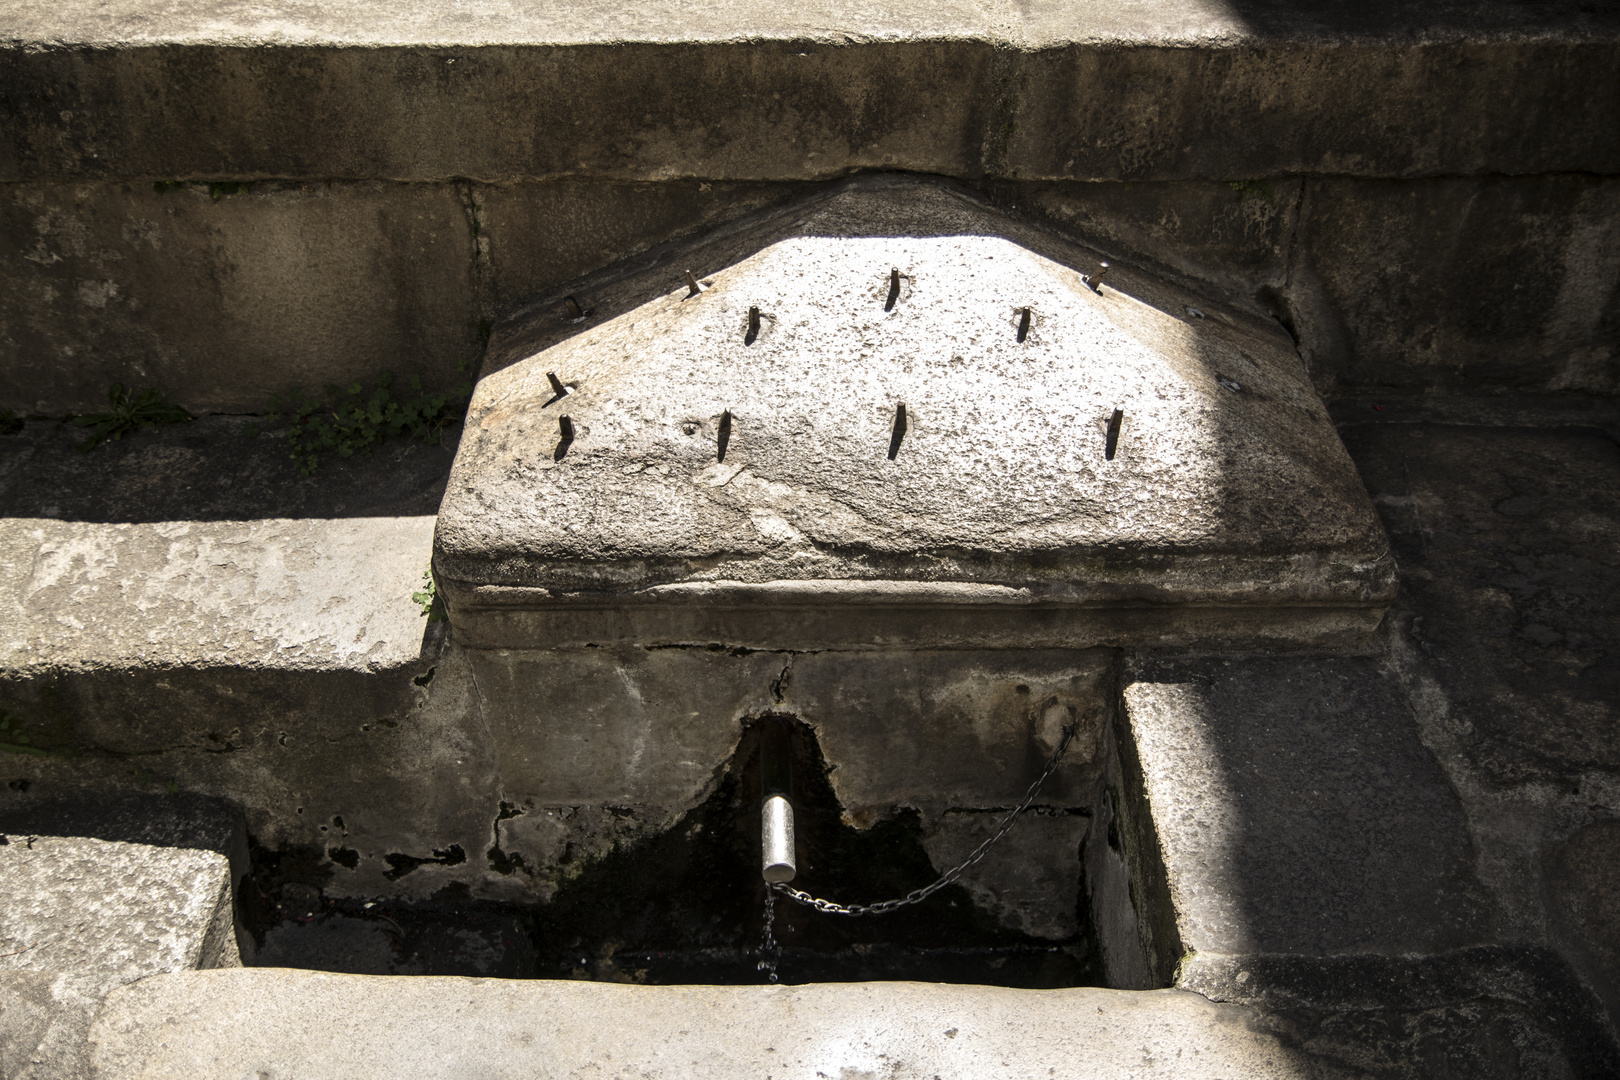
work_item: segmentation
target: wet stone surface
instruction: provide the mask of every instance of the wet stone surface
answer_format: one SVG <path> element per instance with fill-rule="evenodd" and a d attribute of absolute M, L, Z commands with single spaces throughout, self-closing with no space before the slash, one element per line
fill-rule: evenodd
<path fill-rule="evenodd" d="M 348 900 L 326 901 L 295 886 L 283 889 L 279 921 L 265 928 L 254 966 L 299 968 L 372 975 L 456 975 L 474 977 L 531 977 L 536 973 L 533 940 L 533 920 L 526 913 L 482 905 L 416 905 Z"/>
<path fill-rule="evenodd" d="M 758 871 L 758 759 L 756 734 L 750 729 L 715 794 L 666 832 L 621 846 L 576 868 L 546 905 L 500 905 L 447 895 L 417 904 L 330 899 L 302 880 L 311 868 L 261 851 L 253 882 L 257 908 L 250 924 L 261 944 L 255 964 L 374 974 L 444 974 L 650 983 L 753 983 L 769 981 L 760 967 L 765 893 Z M 781 898 L 775 902 L 774 934 L 781 947 L 777 970 L 781 983 L 907 979 L 1031 987 L 1097 985 L 1102 979 L 1082 902 L 1078 860 L 1065 884 L 1077 914 L 1060 939 L 1044 938 L 1009 929 L 960 886 L 948 887 L 916 906 L 878 917 L 852 918 L 820 914 Z M 843 902 L 866 903 L 904 895 L 939 876 L 926 851 L 916 814 L 901 814 L 859 831 L 844 823 L 817 747 L 802 735 L 795 738 L 800 873 L 794 885 Z"/>

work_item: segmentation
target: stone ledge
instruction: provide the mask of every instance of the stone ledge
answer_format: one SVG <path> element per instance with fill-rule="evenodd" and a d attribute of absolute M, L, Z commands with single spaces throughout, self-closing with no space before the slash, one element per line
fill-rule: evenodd
<path fill-rule="evenodd" d="M 1606 22 L 1589 2 L 1527 3 L 1517 0 L 1482 0 L 1446 7 L 1325 0 L 1289 4 L 1235 3 L 1183 0 L 1146 7 L 1124 4 L 1085 7 L 1059 0 L 930 0 L 918 5 L 889 0 L 814 0 L 789 7 L 762 5 L 752 0 L 708 0 L 676 9 L 608 2 L 531 6 L 476 0 L 445 12 L 426 11 L 406 0 L 369 0 L 358 10 L 303 0 L 257 3 L 229 0 L 175 7 L 152 0 L 22 0 L 10 7 L 0 39 L 101 46 L 176 44 L 385 46 L 389 45 L 620 44 L 629 42 L 746 43 L 775 39 L 840 44 L 905 40 L 974 40 L 1000 46 L 1035 48 L 1078 43 L 1150 43 L 1185 46 L 1230 44 L 1247 40 L 1349 41 L 1467 39 L 1489 34 L 1582 41 L 1601 33 Z"/>
<path fill-rule="evenodd" d="M 244 439 L 239 418 L 211 418 L 106 443 L 87 454 L 72 449 L 83 430 L 30 423 L 0 454 L 0 488 L 7 510 L 0 518 L 0 608 L 7 616 L 0 642 L 0 680 L 33 679 L 78 672 L 229 668 L 291 672 L 371 672 L 417 665 L 429 625 L 411 599 L 427 566 L 432 528 L 449 456 L 442 448 L 391 445 L 370 460 L 327 460 L 317 478 L 296 474 L 283 443 L 268 436 Z"/>
<path fill-rule="evenodd" d="M 1465 1020 L 1447 1056 L 1455 1075 L 1479 1075 L 1482 1064 L 1504 1075 L 1541 1075 L 1547 1057 L 1563 1057 L 1572 1076 L 1611 1076 L 1620 1071 L 1620 1048 L 1598 998 L 1555 951 L 1542 947 L 1489 945 L 1428 956 L 1343 955 L 1330 957 L 1194 955 L 1183 964 L 1177 986 L 1214 1000 L 1263 1011 L 1272 1030 L 1288 1029 L 1317 1048 L 1339 1043 L 1341 1058 L 1370 1070 L 1399 1061 L 1437 1028 L 1436 1019 L 1448 1014 L 1492 1017 L 1488 1024 Z M 1389 1025 L 1382 1018 L 1405 1013 L 1406 1024 Z M 1405 1068 L 1422 1076 L 1433 1074 L 1414 1061 Z"/>
<path fill-rule="evenodd" d="M 0 179 L 556 179 L 825 179 L 868 168 L 1038 179 L 1240 179 L 1306 173 L 1407 177 L 1456 174 L 1620 171 L 1615 68 L 1620 18 L 1575 4 L 1473 3 L 1441 15 L 1397 5 L 1314 4 L 1290 13 L 1187 1 L 1173 7 L 1096 10 L 1053 2 L 1027 13 L 1012 3 L 866 6 L 830 2 L 788 18 L 738 1 L 656 13 L 631 5 L 584 5 L 536 14 L 486 2 L 433 21 L 398 3 L 339 10 L 308 5 L 173 7 L 150 0 L 124 0 L 115 7 L 24 5 L 1 31 L 0 89 L 12 110 L 11 137 L 0 149 Z"/>
<path fill-rule="evenodd" d="M 252 969 L 230 975 L 160 976 L 113 995 L 91 1037 L 100 1077 L 191 1078 L 259 1075 L 367 1079 L 387 1073 L 408 1045 L 412 1075 L 514 1079 L 584 1075 L 729 1078 L 843 1076 L 1021 1078 L 1032 1076 L 1301 1078 L 1345 1075 L 1246 1026 L 1253 1013 L 1178 991 L 1131 993 L 1090 989 L 1035 991 L 909 983 L 827 984 L 799 987 L 646 987 L 588 983 L 329 975 L 277 969 Z"/>

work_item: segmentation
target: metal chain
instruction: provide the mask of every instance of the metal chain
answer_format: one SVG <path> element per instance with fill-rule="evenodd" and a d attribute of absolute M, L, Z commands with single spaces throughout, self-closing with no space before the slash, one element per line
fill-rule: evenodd
<path fill-rule="evenodd" d="M 1040 775 L 1032 784 L 1021 802 L 1004 817 L 993 834 L 984 841 L 960 864 L 949 870 L 932 883 L 909 893 L 904 897 L 866 905 L 856 904 L 846 905 L 816 897 L 783 883 L 770 883 L 769 888 L 803 905 L 825 913 L 852 916 L 877 915 L 920 902 L 958 879 L 960 875 L 982 858 L 992 846 L 1008 832 L 1021 814 L 1032 804 L 1041 787 L 1058 765 L 1078 729 L 1077 723 L 1065 727 L 1062 740 Z"/>

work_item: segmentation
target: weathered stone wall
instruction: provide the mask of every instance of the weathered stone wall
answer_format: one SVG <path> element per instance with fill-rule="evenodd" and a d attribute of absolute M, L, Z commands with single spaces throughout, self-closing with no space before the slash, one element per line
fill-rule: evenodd
<path fill-rule="evenodd" d="M 1481 3 L 1443 13 L 1370 5 L 1178 2 L 1149 12 L 1067 4 L 810 5 L 785 14 L 721 0 L 698 8 L 514 11 L 477 3 L 430 15 L 384 1 L 349 9 L 199 5 L 175 11 L 141 0 L 109 5 L 22 3 L 7 10 L 0 33 L 0 407 L 50 414 L 98 408 L 111 381 L 154 386 L 195 411 L 262 411 L 275 390 L 368 378 L 384 367 L 446 386 L 477 357 L 490 323 L 549 285 L 855 171 L 902 170 L 963 178 L 1122 259 L 1171 268 L 1280 316 L 1294 331 L 1323 390 L 1620 390 L 1619 189 L 1620 15 L 1574 4 Z"/>
<path fill-rule="evenodd" d="M 648 182 L 572 181 L 516 183 L 260 182 L 241 192 L 200 183 L 155 192 L 150 183 L 33 183 L 0 185 L 0 407 L 45 414 L 97 409 L 110 382 L 157 386 L 195 412 L 261 412 L 280 390 L 367 379 L 385 369 L 450 387 L 476 362 L 491 323 L 546 288 L 656 244 L 802 193 L 806 183 Z M 1320 389 L 1329 394 L 1431 390 L 1616 393 L 1620 379 L 1620 178 L 1566 174 L 1375 180 L 1340 177 L 1256 181 L 1240 188 L 1212 181 L 985 183 L 985 193 L 1115 257 L 1185 277 L 1277 316 L 1295 334 Z"/>

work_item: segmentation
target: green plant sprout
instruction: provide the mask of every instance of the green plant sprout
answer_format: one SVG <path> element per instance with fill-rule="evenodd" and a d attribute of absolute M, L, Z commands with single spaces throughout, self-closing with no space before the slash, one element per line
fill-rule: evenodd
<path fill-rule="evenodd" d="M 1228 186 L 1239 193 L 1240 197 L 1254 196 L 1261 199 L 1271 205 L 1276 206 L 1276 196 L 1269 184 L 1262 180 L 1228 181 Z"/>
<path fill-rule="evenodd" d="M 73 426 L 92 429 L 90 437 L 76 445 L 79 451 L 88 452 L 103 441 L 115 441 L 144 427 L 153 427 L 189 421 L 192 415 L 181 407 L 162 401 L 158 391 L 152 388 L 133 392 L 118 382 L 109 387 L 108 397 L 111 408 L 107 412 L 82 415 L 72 419 Z"/>
<path fill-rule="evenodd" d="M 441 605 L 437 603 L 436 583 L 433 577 L 430 565 L 422 574 L 424 584 L 420 590 L 412 594 L 411 598 L 421 609 L 421 614 L 431 622 L 446 621 L 447 617 Z"/>
<path fill-rule="evenodd" d="M 381 442 L 394 437 L 418 438 L 430 444 L 441 443 L 444 431 L 460 421 L 472 384 L 466 381 L 455 393 L 425 393 L 419 376 L 409 379 L 413 396 L 404 399 L 394 396 L 392 372 L 384 372 L 375 380 L 369 395 L 358 381 L 345 389 L 328 384 L 324 400 L 317 400 L 295 388 L 289 395 L 273 397 L 270 424 L 287 421 L 291 456 L 305 475 L 314 475 L 324 454 L 369 456 Z"/>

